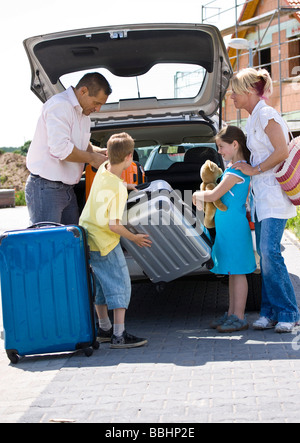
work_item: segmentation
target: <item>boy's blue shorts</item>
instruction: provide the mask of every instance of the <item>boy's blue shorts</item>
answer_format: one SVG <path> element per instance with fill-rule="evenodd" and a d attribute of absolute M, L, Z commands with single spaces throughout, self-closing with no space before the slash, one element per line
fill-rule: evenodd
<path fill-rule="evenodd" d="M 102 257 L 99 251 L 91 251 L 91 265 L 95 274 L 96 286 L 96 296 L 95 301 L 96 305 L 107 305 L 108 309 L 111 310 L 119 308 L 123 308 L 127 309 L 131 298 L 131 282 L 129 273 L 125 258 L 120 243 L 107 255 Z"/>

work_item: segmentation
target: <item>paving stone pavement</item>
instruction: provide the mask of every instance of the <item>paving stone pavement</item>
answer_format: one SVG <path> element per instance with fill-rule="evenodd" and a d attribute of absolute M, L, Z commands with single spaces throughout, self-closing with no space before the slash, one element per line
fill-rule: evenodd
<path fill-rule="evenodd" d="M 293 334 L 279 335 L 272 330 L 261 332 L 251 329 L 242 332 L 224 335 L 208 328 L 211 319 L 227 310 L 227 286 L 219 280 L 207 277 L 186 279 L 170 283 L 162 294 L 158 294 L 150 283 L 134 284 L 132 299 L 126 320 L 128 332 L 149 338 L 149 344 L 143 348 L 127 350 L 111 350 L 108 344 L 104 344 L 89 358 L 80 353 L 29 357 L 22 359 L 18 365 L 11 365 L 6 356 L 3 340 L 0 341 L 0 422 L 17 423 L 47 423 L 55 421 L 69 421 L 77 423 L 154 423 L 158 424 L 173 423 L 262 422 L 300 422 L 300 327 L 296 327 Z M 300 254 L 299 243 L 288 232 L 283 239 L 284 255 L 300 305 Z M 250 322 L 257 318 L 258 313 L 250 312 L 248 316 Z M 2 213 L 0 209 L 0 230 L 5 228 Z"/>

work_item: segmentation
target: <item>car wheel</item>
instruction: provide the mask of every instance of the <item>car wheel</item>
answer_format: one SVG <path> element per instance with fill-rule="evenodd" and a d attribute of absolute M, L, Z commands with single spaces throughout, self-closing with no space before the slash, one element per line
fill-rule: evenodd
<path fill-rule="evenodd" d="M 248 296 L 246 308 L 249 311 L 260 311 L 261 305 L 261 295 L 262 283 L 261 274 L 257 274 L 254 273 L 247 275 L 248 285 Z"/>

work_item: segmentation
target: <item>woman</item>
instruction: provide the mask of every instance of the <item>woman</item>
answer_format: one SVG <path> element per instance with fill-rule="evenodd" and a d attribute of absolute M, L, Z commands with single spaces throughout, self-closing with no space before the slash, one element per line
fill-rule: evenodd
<path fill-rule="evenodd" d="M 291 332 L 298 321 L 300 317 L 295 295 L 281 252 L 281 241 L 287 220 L 296 216 L 296 209 L 282 190 L 275 177 L 273 168 L 288 157 L 288 144 L 289 136 L 287 126 L 277 111 L 265 103 L 265 99 L 272 94 L 272 81 L 268 72 L 264 69 L 258 70 L 247 68 L 239 72 L 232 80 L 232 98 L 237 109 L 245 109 L 250 115 L 247 121 L 246 129 L 247 135 L 247 146 L 251 153 L 251 164 L 241 163 L 234 165 L 235 168 L 252 177 L 252 200 L 251 204 L 252 216 L 255 222 L 257 249 L 261 259 L 262 287 L 262 301 L 260 317 L 253 325 L 254 329 L 264 330 L 275 327 L 276 332 Z"/>

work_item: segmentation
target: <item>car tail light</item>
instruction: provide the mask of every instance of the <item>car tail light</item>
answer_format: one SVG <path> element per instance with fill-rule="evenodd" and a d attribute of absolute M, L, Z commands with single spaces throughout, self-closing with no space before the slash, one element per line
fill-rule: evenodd
<path fill-rule="evenodd" d="M 255 224 L 256 223 L 252 222 L 251 218 L 251 214 L 250 211 L 247 211 L 246 214 L 249 224 L 251 230 L 254 230 L 255 228 Z"/>

